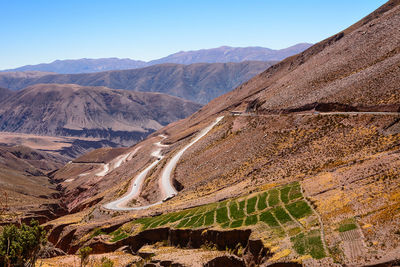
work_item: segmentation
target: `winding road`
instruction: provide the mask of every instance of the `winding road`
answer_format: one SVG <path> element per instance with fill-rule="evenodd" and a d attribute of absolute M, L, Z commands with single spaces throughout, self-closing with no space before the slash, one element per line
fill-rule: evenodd
<path fill-rule="evenodd" d="M 169 146 L 161 144 L 161 141 L 154 143 L 158 148 L 151 153 L 152 156 L 158 158 L 136 176 L 130 187 L 129 191 L 122 197 L 106 204 L 103 207 L 110 210 L 122 211 L 126 211 L 141 210 L 146 209 L 152 206 L 158 205 L 176 195 L 177 193 L 172 183 L 171 175 L 179 160 L 185 151 L 194 144 L 207 134 L 212 128 L 222 120 L 223 116 L 216 119 L 212 124 L 202 130 L 192 141 L 173 156 L 168 162 L 164 168 L 161 175 L 160 184 L 161 192 L 163 193 L 163 197 L 161 201 L 147 205 L 143 206 L 131 207 L 127 207 L 128 202 L 135 198 L 140 194 L 140 190 L 145 179 L 149 171 L 157 165 L 164 157 L 161 153 L 161 149 Z M 167 136 L 160 135 L 164 140 Z"/>
<path fill-rule="evenodd" d="M 137 152 L 140 148 L 140 146 L 133 151 L 119 156 L 112 161 L 108 163 L 103 165 L 103 169 L 99 172 L 95 174 L 96 176 L 101 177 L 105 176 L 106 175 L 115 169 L 121 166 L 121 164 L 125 162 L 130 160 Z"/>

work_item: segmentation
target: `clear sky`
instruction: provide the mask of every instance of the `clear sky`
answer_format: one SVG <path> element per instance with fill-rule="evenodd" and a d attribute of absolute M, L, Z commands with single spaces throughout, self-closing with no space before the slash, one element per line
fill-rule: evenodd
<path fill-rule="evenodd" d="M 98 58 L 113 57 L 137 59 L 146 61 L 162 57 L 175 52 L 217 47 L 224 45 L 233 46 L 261 46 L 276 49 L 283 48 L 302 42 L 317 42 L 338 32 L 354 23 L 386 2 L 381 0 L 210 0 L 0 0 L 0 69 L 12 68 L 29 64 L 47 63 L 59 59 Z"/>

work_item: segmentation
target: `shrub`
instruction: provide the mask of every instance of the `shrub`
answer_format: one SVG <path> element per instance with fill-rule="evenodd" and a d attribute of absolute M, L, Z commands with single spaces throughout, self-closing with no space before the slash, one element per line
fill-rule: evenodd
<path fill-rule="evenodd" d="M 102 257 L 101 262 L 101 267 L 113 267 L 114 265 L 113 261 L 106 257 Z"/>
<path fill-rule="evenodd" d="M 82 247 L 81 249 L 80 247 L 78 254 L 81 261 L 81 266 L 84 266 L 88 264 L 89 260 L 90 253 L 92 252 L 92 248 L 88 247 Z"/>
<path fill-rule="evenodd" d="M 0 266 L 34 266 L 39 252 L 42 245 L 46 244 L 46 233 L 36 220 L 32 220 L 29 226 L 23 223 L 20 228 L 14 225 L 5 226 L 0 236 Z"/>

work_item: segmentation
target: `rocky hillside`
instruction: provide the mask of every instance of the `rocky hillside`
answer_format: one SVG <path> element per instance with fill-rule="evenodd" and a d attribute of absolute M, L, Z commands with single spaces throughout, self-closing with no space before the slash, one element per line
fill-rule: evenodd
<path fill-rule="evenodd" d="M 132 262 L 144 262 L 149 252 L 154 266 L 164 261 L 188 265 L 192 262 L 200 262 L 206 266 L 258 266 L 267 266 L 278 263 L 284 266 L 367 266 L 384 263 L 387 267 L 399 262 L 400 196 L 399 185 L 400 169 L 400 123 L 399 58 L 400 0 L 392 0 L 368 16 L 342 32 L 313 46 L 299 55 L 286 59 L 228 93 L 212 101 L 187 119 L 168 125 L 138 144 L 112 159 L 110 151 L 97 151 L 84 157 L 85 161 L 67 165 L 53 175 L 63 183 L 65 202 L 71 214 L 45 225 L 53 230 L 50 235 L 56 246 L 71 254 L 75 253 L 80 246 L 91 246 L 96 254 L 109 253 L 126 246 L 137 256 Z M 176 194 L 166 198 L 165 174 L 176 189 Z M 112 170 L 93 164 L 90 171 L 87 161 L 91 158 L 99 159 Z M 132 195 L 126 202 L 115 208 L 108 203 Z M 136 194 L 130 194 L 138 184 L 140 189 Z M 72 182 L 68 182 L 71 172 L 75 174 Z M 206 130 L 203 138 L 195 138 Z"/>
<path fill-rule="evenodd" d="M 14 93 L 10 90 L 5 88 L 1 88 L 0 86 L 0 102 L 4 101 L 6 98 L 13 94 Z"/>
<path fill-rule="evenodd" d="M 119 70 L 141 68 L 153 65 L 167 63 L 187 64 L 202 63 L 223 63 L 232 62 L 255 61 L 278 61 L 303 51 L 312 45 L 305 43 L 301 43 L 284 49 L 276 50 L 260 47 L 230 47 L 226 46 L 210 49 L 205 49 L 194 51 L 183 51 L 158 59 L 147 62 L 137 60 L 113 58 L 91 59 L 61 60 L 57 60 L 53 62 L 34 65 L 28 65 L 17 68 L 11 70 L 7 70 L 8 72 L 13 71 L 23 72 L 30 71 L 53 72 L 63 74 L 89 73 L 113 70 Z"/>
<path fill-rule="evenodd" d="M 114 90 L 104 87 L 87 87 L 76 85 L 40 84 L 29 87 L 14 94 L 0 107 L 0 131 L 18 132 L 42 135 L 84 137 L 103 139 L 122 145 L 127 145 L 135 143 L 165 125 L 188 116 L 200 108 L 199 104 L 162 94 L 156 93 L 149 93 L 133 92 L 122 90 Z"/>
<path fill-rule="evenodd" d="M 231 63 L 197 64 L 189 65 L 167 64 L 157 65 L 145 68 L 137 69 L 84 74 L 57 74 L 43 75 L 39 77 L 18 77 L 17 73 L 0 73 L 0 85 L 13 90 L 20 89 L 30 85 L 41 83 L 76 84 L 87 86 L 104 86 L 115 89 L 125 89 L 134 91 L 151 92 L 157 92 L 179 97 L 203 104 L 218 96 L 227 92 L 268 68 L 275 62 L 244 62 L 240 63 Z"/>

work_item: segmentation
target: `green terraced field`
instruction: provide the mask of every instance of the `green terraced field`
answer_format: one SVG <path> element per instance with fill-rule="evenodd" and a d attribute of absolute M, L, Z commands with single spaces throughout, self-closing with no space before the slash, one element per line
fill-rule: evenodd
<path fill-rule="evenodd" d="M 189 209 L 183 211 L 171 213 L 149 218 L 138 219 L 134 222 L 142 224 L 142 229 L 148 229 L 165 226 L 180 228 L 201 228 L 219 225 L 224 228 L 235 228 L 243 226 L 249 226 L 261 223 L 272 228 L 278 228 L 293 221 L 288 212 L 295 218 L 298 219 L 312 215 L 312 210 L 303 199 L 299 183 L 293 183 L 287 185 L 241 198 L 233 199 Z"/>
<path fill-rule="evenodd" d="M 297 219 L 299 219 L 307 216 L 311 214 L 312 214 L 312 210 L 304 200 L 300 200 L 287 205 L 286 204 L 286 208 L 290 213 L 291 215 Z"/>
<path fill-rule="evenodd" d="M 305 201 L 299 183 L 292 183 L 284 186 L 271 189 L 271 190 L 252 194 L 248 196 L 225 200 L 221 202 L 206 205 L 181 211 L 161 215 L 153 217 L 139 219 L 132 222 L 134 224 L 142 224 L 142 230 L 160 227 L 185 228 L 196 229 L 211 227 L 231 228 L 252 227 L 259 224 L 258 229 L 265 229 L 262 231 L 270 231 L 275 234 L 280 238 L 287 236 L 291 237 L 294 249 L 299 255 L 309 254 L 314 257 L 318 258 L 325 254 L 324 250 L 320 251 L 321 240 L 318 229 L 314 232 L 306 232 L 297 221 L 298 227 L 293 228 L 295 221 L 302 218 L 306 218 L 313 215 L 313 211 Z"/>
<path fill-rule="evenodd" d="M 293 247 L 299 255 L 304 255 L 308 254 L 312 256 L 313 258 L 320 259 L 326 256 L 323 246 L 319 231 L 311 231 L 308 233 L 301 233 L 291 238 L 291 242 L 293 243 Z"/>

